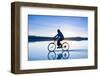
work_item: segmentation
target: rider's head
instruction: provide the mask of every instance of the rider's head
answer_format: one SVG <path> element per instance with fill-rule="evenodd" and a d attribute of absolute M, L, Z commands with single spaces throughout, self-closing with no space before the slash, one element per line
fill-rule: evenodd
<path fill-rule="evenodd" d="M 57 29 L 57 32 L 60 32 L 60 29 Z"/>

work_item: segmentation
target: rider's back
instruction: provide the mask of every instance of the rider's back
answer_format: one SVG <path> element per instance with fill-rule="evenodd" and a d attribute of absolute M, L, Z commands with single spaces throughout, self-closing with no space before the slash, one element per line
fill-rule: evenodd
<path fill-rule="evenodd" d="M 58 36 L 61 38 L 59 39 L 64 39 L 64 35 L 60 32 L 59 31 Z"/>

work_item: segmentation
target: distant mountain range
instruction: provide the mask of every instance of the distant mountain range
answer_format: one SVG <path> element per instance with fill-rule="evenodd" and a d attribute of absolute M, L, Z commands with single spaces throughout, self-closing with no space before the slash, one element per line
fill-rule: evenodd
<path fill-rule="evenodd" d="M 35 36 L 28 36 L 28 42 L 32 42 L 43 41 L 50 41 L 54 40 L 53 37 L 47 37 Z M 88 38 L 86 37 L 67 37 L 63 40 L 75 41 L 79 41 L 88 40 Z"/>

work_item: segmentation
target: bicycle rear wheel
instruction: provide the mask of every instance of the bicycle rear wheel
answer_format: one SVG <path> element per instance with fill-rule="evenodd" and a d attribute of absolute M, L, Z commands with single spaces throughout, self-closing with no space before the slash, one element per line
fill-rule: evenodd
<path fill-rule="evenodd" d="M 68 59 L 70 55 L 68 49 L 67 51 L 63 51 L 62 54 L 62 58 L 64 59 Z"/>
<path fill-rule="evenodd" d="M 65 41 L 62 45 L 62 50 L 65 51 L 69 50 L 69 44 L 66 42 Z"/>
<path fill-rule="evenodd" d="M 55 42 L 54 44 L 53 42 L 48 45 L 48 50 L 51 52 L 55 50 L 56 48 Z"/>

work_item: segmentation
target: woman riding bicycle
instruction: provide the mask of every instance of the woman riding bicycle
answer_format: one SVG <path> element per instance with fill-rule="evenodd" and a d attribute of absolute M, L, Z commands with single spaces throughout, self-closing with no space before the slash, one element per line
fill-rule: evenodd
<path fill-rule="evenodd" d="M 57 40 L 57 45 L 58 47 L 56 48 L 61 48 L 62 46 L 61 41 L 64 40 L 64 36 L 60 30 L 61 29 L 57 29 L 57 33 L 58 33 L 55 37 L 54 35 L 54 39 Z"/>

